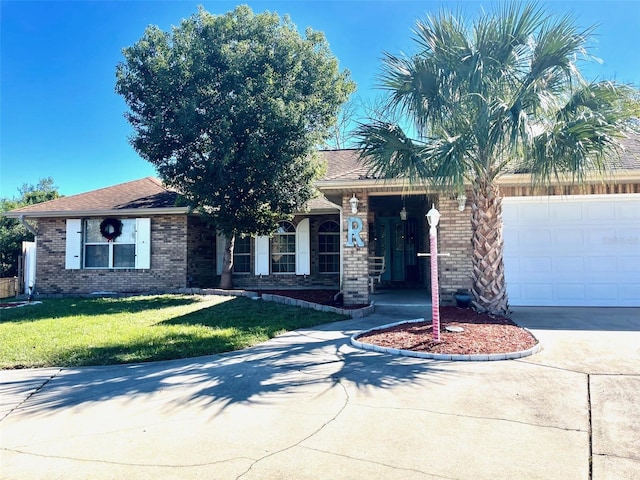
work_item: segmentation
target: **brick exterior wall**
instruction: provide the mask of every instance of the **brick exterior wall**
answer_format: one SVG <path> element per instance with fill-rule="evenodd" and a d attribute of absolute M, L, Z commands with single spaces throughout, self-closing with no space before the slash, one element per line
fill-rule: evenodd
<path fill-rule="evenodd" d="M 467 205 L 461 213 L 458 209 L 458 204 L 456 200 L 450 199 L 445 196 L 440 196 L 437 208 L 441 215 L 440 222 L 438 226 L 438 247 L 439 253 L 450 253 L 448 257 L 440 256 L 438 266 L 439 272 L 440 299 L 442 304 L 451 304 L 455 303 L 453 295 L 457 289 L 470 289 L 472 285 L 472 249 L 471 240 L 472 236 L 471 225 L 471 211 L 468 200 Z M 425 227 L 425 233 L 428 237 L 429 227 Z M 426 275 L 430 275 L 429 270 Z"/>
<path fill-rule="evenodd" d="M 105 291 L 123 293 L 141 293 L 170 291 L 187 286 L 187 216 L 176 215 L 151 217 L 151 269 L 146 270 L 126 269 L 85 269 L 69 270 L 65 269 L 66 229 L 66 219 L 62 218 L 38 219 L 36 282 L 36 294 L 86 294 L 98 291 Z"/>
<path fill-rule="evenodd" d="M 219 278 L 216 274 L 216 230 L 196 216 L 189 216 L 187 220 L 187 282 L 189 287 L 204 288 L 210 288 L 217 287 L 219 283 Z"/>
<path fill-rule="evenodd" d="M 349 200 L 353 198 L 351 194 L 343 194 L 342 198 L 343 218 L 341 243 L 343 250 L 343 296 L 345 305 L 353 305 L 368 304 L 370 299 L 368 282 L 369 230 L 368 214 L 369 210 L 369 200 L 366 192 L 360 192 L 355 194 L 359 201 L 357 214 L 352 214 Z M 350 247 L 345 245 L 348 240 L 349 217 L 357 217 L 362 220 L 363 226 L 360 236 L 364 243 L 363 247 L 354 246 Z"/>
<path fill-rule="evenodd" d="M 309 217 L 310 223 L 310 275 L 282 274 L 274 274 L 266 276 L 257 276 L 253 274 L 255 265 L 255 246 L 253 241 L 251 247 L 251 274 L 234 274 L 233 279 L 234 287 L 248 289 L 289 289 L 302 288 L 339 289 L 339 273 L 332 274 L 320 273 L 319 269 L 318 242 L 318 230 L 321 224 L 330 220 L 339 224 L 339 214 L 333 215 L 314 215 Z M 298 216 L 293 219 L 292 224 L 297 225 L 304 217 Z"/>

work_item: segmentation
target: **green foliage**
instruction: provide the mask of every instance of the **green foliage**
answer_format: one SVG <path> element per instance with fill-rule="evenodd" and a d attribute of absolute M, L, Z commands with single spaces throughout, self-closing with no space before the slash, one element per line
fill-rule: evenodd
<path fill-rule="evenodd" d="M 603 171 L 606 157 L 616 157 L 619 147 L 619 140 L 632 124 L 628 122 L 634 89 L 608 81 L 586 82 L 580 72 L 580 60 L 588 60 L 587 47 L 593 28 L 579 29 L 569 16 L 553 17 L 536 5 L 511 2 L 481 15 L 470 25 L 463 16 L 444 12 L 417 23 L 415 41 L 419 51 L 410 57 L 385 54 L 381 85 L 390 95 L 390 108 L 402 113 L 406 122 L 417 127 L 414 139 L 392 122 L 375 122 L 358 130 L 360 145 L 374 172 L 379 175 L 407 177 L 416 182 L 430 182 L 451 191 L 461 190 L 464 183 L 485 182 L 488 186 L 501 175 L 517 171 L 531 173 L 536 181 L 546 183 L 565 173 L 581 180 L 587 173 Z"/>
<path fill-rule="evenodd" d="M 167 33 L 151 25 L 137 43 L 123 50 L 125 60 L 117 66 L 116 90 L 125 100 L 130 110 L 126 116 L 136 132 L 131 141 L 137 152 L 156 167 L 163 180 L 181 191 L 191 206 L 206 214 L 218 229 L 230 236 L 240 233 L 271 233 L 280 219 L 300 210 L 314 194 L 313 181 L 320 172 L 313 155 L 314 148 L 326 139 L 339 109 L 354 89 L 347 71 L 341 73 L 322 33 L 310 30 L 302 37 L 288 18 L 269 13 L 254 14 L 246 5 L 224 15 L 213 15 L 202 9 Z"/>
<path fill-rule="evenodd" d="M 1 216 L 0 221 L 0 277 L 7 277 L 16 276 L 18 272 L 18 258 L 21 253 L 23 241 L 34 241 L 33 235 L 17 220 Z M 5 212 L 22 207 L 55 199 L 60 196 L 51 176 L 39 180 L 38 184 L 34 185 L 25 184 L 18 189 L 20 196 L 16 198 L 0 198 L 0 212 Z"/>
<path fill-rule="evenodd" d="M 601 173 L 621 152 L 620 140 L 627 130 L 631 131 L 639 125 L 631 121 L 634 89 L 608 81 L 588 82 L 581 75 L 578 61 L 588 59 L 587 44 L 594 28 L 579 29 L 570 16 L 551 16 L 537 5 L 513 1 L 481 15 L 469 25 L 464 16 L 444 12 L 417 23 L 415 38 L 418 51 L 410 57 L 385 54 L 381 84 L 389 96 L 389 110 L 403 116 L 403 124 L 413 125 L 413 135 L 406 132 L 393 120 L 379 119 L 359 128 L 357 134 L 363 157 L 376 177 L 401 178 L 413 184 L 429 184 L 449 194 L 464 191 L 467 185 L 472 185 L 472 271 L 476 306 L 495 314 L 508 314 L 503 255 L 501 203 L 497 179 L 506 173 L 529 173 L 534 183 L 546 184 L 561 177 L 579 181 L 592 173 Z"/>
<path fill-rule="evenodd" d="M 184 358 L 220 353 L 244 348 L 260 343 L 286 331 L 345 319 L 339 315 L 243 298 L 212 296 L 201 297 L 197 296 L 162 295 L 121 298 L 90 299 L 86 298 L 46 299 L 40 304 L 3 310 L 0 322 L 0 368 L 15 368 L 57 366 L 103 365 Z"/>

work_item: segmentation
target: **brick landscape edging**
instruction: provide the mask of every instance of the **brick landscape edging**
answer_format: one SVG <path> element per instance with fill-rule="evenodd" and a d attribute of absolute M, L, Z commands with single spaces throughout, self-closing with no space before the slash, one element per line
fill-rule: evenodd
<path fill-rule="evenodd" d="M 526 331 L 530 333 L 537 342 L 535 346 L 522 351 L 494 354 L 474 354 L 470 355 L 456 354 L 446 354 L 422 352 L 384 347 L 356 340 L 362 336 L 369 333 L 404 324 L 418 323 L 426 321 L 423 318 L 406 321 L 406 320 L 380 326 L 355 334 L 350 338 L 350 342 L 354 347 L 366 350 L 410 357 L 426 359 L 454 361 L 492 361 L 518 359 L 532 355 L 540 351 L 541 347 L 539 341 L 529 330 L 525 328 Z"/>
<path fill-rule="evenodd" d="M 277 303 L 306 308 L 348 316 L 352 318 L 361 318 L 372 314 L 374 310 L 374 305 L 372 304 L 362 308 L 356 309 L 345 309 L 306 301 L 284 296 L 272 294 L 263 294 L 260 296 L 256 291 L 240 290 L 204 289 L 194 288 L 189 288 L 185 289 L 180 289 L 177 293 L 190 294 L 233 296 L 238 296 L 251 298 L 256 300 L 261 298 L 265 301 L 271 301 Z"/>

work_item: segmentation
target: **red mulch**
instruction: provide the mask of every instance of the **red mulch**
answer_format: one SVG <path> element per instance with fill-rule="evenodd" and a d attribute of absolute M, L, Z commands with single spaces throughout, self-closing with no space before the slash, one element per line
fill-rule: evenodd
<path fill-rule="evenodd" d="M 362 335 L 357 340 L 384 347 L 433 353 L 452 354 L 495 354 L 522 351 L 534 347 L 538 342 L 528 331 L 518 326 L 509 319 L 477 313 L 473 310 L 447 306 L 440 307 L 441 340 L 438 344 L 432 340 L 432 321 L 408 323 Z M 342 308 L 359 308 L 363 306 L 344 307 L 340 297 L 336 302 L 333 298 L 337 290 L 262 290 L 257 293 L 270 293 Z M 460 333 L 452 333 L 445 330 L 445 326 L 459 326 L 465 330 Z"/>
<path fill-rule="evenodd" d="M 456 307 L 440 307 L 440 342 L 434 342 L 432 336 L 432 321 L 408 323 L 365 334 L 358 337 L 359 341 L 389 348 L 443 354 L 494 354 L 516 352 L 526 350 L 535 346 L 538 342 L 528 331 L 518 326 L 509 319 L 501 317 L 494 317 L 476 312 L 470 309 L 464 309 Z M 447 332 L 445 326 L 456 326 L 461 327 L 465 330 L 460 333 Z"/>

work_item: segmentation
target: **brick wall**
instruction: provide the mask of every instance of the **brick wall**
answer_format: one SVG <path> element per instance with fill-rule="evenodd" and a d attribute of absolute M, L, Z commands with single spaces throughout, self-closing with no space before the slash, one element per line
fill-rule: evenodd
<path fill-rule="evenodd" d="M 100 291 L 127 293 L 161 292 L 187 287 L 187 216 L 159 216 L 151 218 L 151 270 L 121 269 L 89 269 L 65 270 L 66 220 L 62 218 L 38 219 L 36 291 L 41 294 L 84 294 Z"/>
<path fill-rule="evenodd" d="M 345 305 L 369 304 L 368 276 L 368 252 L 369 228 L 368 224 L 369 200 L 366 192 L 360 192 L 355 194 L 359 201 L 357 214 L 351 214 L 351 207 L 349 201 L 353 195 L 345 193 L 342 198 L 343 216 L 342 235 L 341 240 L 343 251 L 343 295 Z M 363 247 L 354 246 L 350 247 L 345 245 L 348 239 L 348 217 L 357 217 L 362 220 L 363 226 L 360 236 L 364 243 Z"/>
<path fill-rule="evenodd" d="M 249 289 L 276 289 L 299 288 L 314 288 L 339 289 L 339 273 L 333 274 L 319 273 L 318 240 L 318 228 L 325 221 L 332 220 L 339 224 L 339 215 L 314 215 L 309 217 L 310 221 L 310 250 L 311 254 L 310 265 L 310 275 L 280 274 L 276 274 L 261 276 L 253 275 L 255 259 L 255 246 L 252 241 L 251 252 L 251 274 L 234 274 L 233 281 L 235 287 Z M 292 222 L 295 226 L 304 217 L 300 216 L 294 218 Z"/>
<path fill-rule="evenodd" d="M 196 216 L 189 216 L 187 222 L 187 282 L 189 287 L 206 288 L 212 288 L 218 286 L 219 280 L 216 274 L 216 230 Z"/>
<path fill-rule="evenodd" d="M 453 295 L 457 289 L 470 289 L 472 285 L 472 249 L 471 240 L 472 236 L 471 225 L 471 212 L 468 203 L 463 212 L 459 212 L 457 201 L 440 195 L 439 203 L 437 207 L 441 215 L 441 219 L 438 228 L 438 247 L 439 253 L 450 253 L 449 257 L 439 256 L 439 279 L 441 304 L 449 304 L 454 302 Z M 428 237 L 428 226 L 425 231 Z"/>

